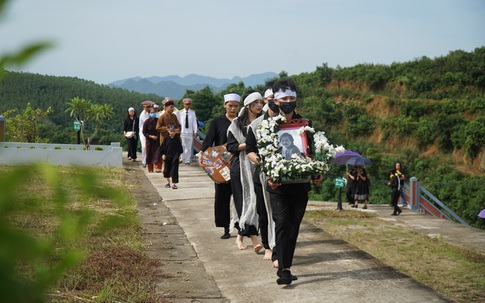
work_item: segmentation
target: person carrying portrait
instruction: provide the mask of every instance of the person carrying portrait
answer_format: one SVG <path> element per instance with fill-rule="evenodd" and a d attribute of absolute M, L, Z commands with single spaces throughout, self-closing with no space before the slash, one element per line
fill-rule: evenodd
<path fill-rule="evenodd" d="M 290 271 L 292 264 L 301 222 L 305 212 L 308 201 L 308 193 L 311 189 L 311 182 L 287 184 L 274 182 L 268 178 L 268 188 L 272 209 L 273 217 L 275 224 L 276 244 L 275 248 L 277 253 L 278 262 L 277 279 L 277 285 L 290 284 L 297 278 Z M 296 108 L 296 84 L 290 79 L 280 79 L 273 86 L 274 99 L 279 108 L 280 114 L 284 115 L 288 124 L 293 119 L 301 119 L 302 117 L 293 110 Z M 320 174 L 310 181 L 316 186 L 320 184 L 323 176 Z"/>

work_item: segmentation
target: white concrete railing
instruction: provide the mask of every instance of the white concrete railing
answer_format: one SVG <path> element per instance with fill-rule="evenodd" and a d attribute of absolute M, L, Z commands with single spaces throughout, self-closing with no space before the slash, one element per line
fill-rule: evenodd
<path fill-rule="evenodd" d="M 122 167 L 122 149 L 119 142 L 112 142 L 111 145 L 91 145 L 89 150 L 84 150 L 84 145 L 72 144 L 33 143 L 7 142 L 0 142 L 0 165 L 18 165 L 39 162 L 47 162 L 54 165 L 69 166 L 107 166 Z"/>

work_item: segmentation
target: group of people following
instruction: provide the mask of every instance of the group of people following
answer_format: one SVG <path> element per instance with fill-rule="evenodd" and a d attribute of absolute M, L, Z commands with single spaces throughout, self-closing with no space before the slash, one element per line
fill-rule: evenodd
<path fill-rule="evenodd" d="M 136 162 L 137 156 L 138 139 L 140 141 L 142 154 L 142 165 L 147 168 L 148 172 L 162 173 L 167 180 L 166 187 L 176 189 L 179 181 L 179 161 L 190 165 L 192 154 L 193 140 L 197 136 L 198 124 L 196 116 L 194 111 L 190 109 L 193 100 L 189 98 L 183 98 L 184 109 L 177 110 L 173 99 L 166 97 L 163 103 L 163 110 L 159 112 L 159 107 L 156 103 L 149 101 L 142 102 L 143 110 L 138 118 L 136 111 L 132 106 L 128 110 L 127 116 L 124 122 L 124 134 L 127 138 L 128 150 L 128 160 Z"/>
<path fill-rule="evenodd" d="M 368 207 L 370 181 L 367 175 L 367 173 L 364 167 L 353 166 L 347 173 L 347 187 L 346 194 L 349 204 L 353 208 L 358 208 L 359 201 L 364 201 L 364 205 L 363 209 L 367 209 Z"/>
<path fill-rule="evenodd" d="M 347 187 L 346 194 L 349 204 L 353 208 L 358 208 L 359 201 L 364 201 L 364 205 L 363 210 L 368 208 L 370 182 L 365 167 L 352 166 L 347 173 Z M 399 215 L 402 211 L 398 205 L 399 196 L 401 197 L 402 207 L 408 206 L 403 189 L 404 187 L 405 175 L 402 170 L 401 165 L 398 161 L 394 168 L 389 171 L 390 179 L 387 184 L 391 189 L 391 199 L 390 206 L 394 208 L 392 215 Z"/>
<path fill-rule="evenodd" d="M 298 278 L 290 273 L 300 226 L 305 212 L 308 200 L 308 193 L 311 189 L 311 183 L 316 186 L 320 184 L 323 176 L 319 175 L 306 183 L 276 183 L 259 170 L 259 166 L 261 159 L 258 152 L 256 131 L 259 124 L 265 119 L 279 115 L 284 115 L 288 124 L 293 119 L 299 119 L 303 118 L 294 111 L 296 104 L 296 84 L 290 79 L 281 79 L 274 83 L 268 83 L 263 97 L 259 92 L 253 91 L 246 92 L 242 97 L 235 93 L 229 93 L 224 96 L 225 113 L 211 122 L 209 129 L 199 154 L 199 162 L 202 163 L 202 155 L 209 147 L 227 144 L 227 149 L 233 154 L 230 164 L 230 183 L 215 183 L 215 226 L 224 228 L 224 233 L 220 239 L 230 239 L 231 225 L 238 230 L 236 244 L 239 250 L 248 249 L 244 242 L 244 238 L 249 236 L 254 251 L 259 252 L 264 246 L 265 252 L 263 259 L 273 261 L 273 267 L 277 268 L 277 284 L 283 285 L 291 283 Z M 236 213 L 235 218 L 231 218 L 231 196 L 232 194 Z M 261 243 L 259 243 L 258 232 L 261 233 Z M 242 105 L 240 110 L 241 98 Z"/>

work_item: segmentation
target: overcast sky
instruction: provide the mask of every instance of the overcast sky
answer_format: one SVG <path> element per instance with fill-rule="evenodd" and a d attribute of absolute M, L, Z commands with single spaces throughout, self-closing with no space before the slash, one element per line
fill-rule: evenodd
<path fill-rule="evenodd" d="M 11 0 L 0 21 L 0 55 L 14 51 L 31 42 L 48 40 L 54 42 L 54 48 L 38 56 L 21 70 L 57 76 L 73 76 L 103 84 L 136 76 L 142 77 L 197 74 L 219 78 L 245 77 L 251 74 L 287 71 L 290 75 L 313 71 L 324 62 L 331 67 L 345 67 L 363 63 L 388 64 L 408 61 L 424 56 L 432 58 L 445 55 L 454 50 L 472 51 L 477 47 L 485 46 L 485 0 L 247 0 L 241 1 L 217 0 Z"/>

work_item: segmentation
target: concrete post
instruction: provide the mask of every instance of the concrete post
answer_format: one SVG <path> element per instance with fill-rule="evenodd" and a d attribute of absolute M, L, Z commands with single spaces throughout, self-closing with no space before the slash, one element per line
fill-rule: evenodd
<path fill-rule="evenodd" d="M 419 200 L 419 185 L 418 180 L 416 177 L 412 177 L 411 179 L 410 177 L 410 205 L 411 209 L 415 210 L 419 210 L 418 202 Z"/>

